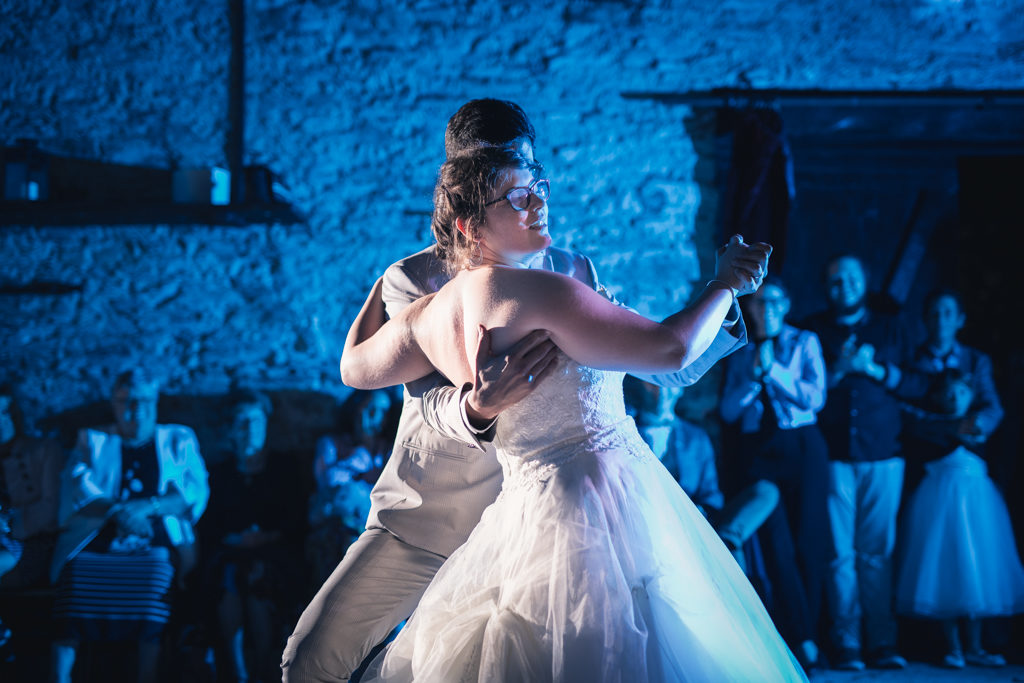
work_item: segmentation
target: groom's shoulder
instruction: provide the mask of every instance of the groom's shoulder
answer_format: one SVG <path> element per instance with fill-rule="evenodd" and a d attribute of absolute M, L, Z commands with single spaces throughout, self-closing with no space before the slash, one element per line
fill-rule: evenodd
<path fill-rule="evenodd" d="M 547 270 L 569 276 L 582 282 L 593 288 L 597 286 L 596 270 L 590 258 L 579 252 L 549 246 L 546 253 L 545 265 Z"/>
<path fill-rule="evenodd" d="M 394 288 L 418 291 L 421 295 L 435 292 L 450 279 L 444 262 L 438 255 L 433 245 L 420 251 L 396 261 L 387 268 L 384 275 L 385 288 Z"/>
<path fill-rule="evenodd" d="M 437 269 L 442 267 L 442 263 L 436 252 L 435 245 L 431 245 L 413 254 L 407 256 L 391 264 L 387 270 L 391 271 L 406 272 Z"/>

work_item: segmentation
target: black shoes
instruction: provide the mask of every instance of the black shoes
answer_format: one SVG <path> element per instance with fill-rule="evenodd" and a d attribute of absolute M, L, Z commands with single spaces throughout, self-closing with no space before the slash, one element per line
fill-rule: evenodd
<path fill-rule="evenodd" d="M 839 670 L 850 671 L 863 671 L 866 667 L 861 655 L 859 648 L 842 648 L 837 655 L 835 664 L 835 668 Z"/>
<path fill-rule="evenodd" d="M 907 668 L 907 661 L 894 648 L 886 647 L 876 651 L 870 661 L 871 668 L 894 670 Z"/>

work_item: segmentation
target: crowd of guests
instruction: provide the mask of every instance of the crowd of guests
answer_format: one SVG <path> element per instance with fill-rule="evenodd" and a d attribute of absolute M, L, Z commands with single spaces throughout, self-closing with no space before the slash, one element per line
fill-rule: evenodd
<path fill-rule="evenodd" d="M 913 635 L 896 633 L 898 615 L 911 625 L 939 621 L 946 647 L 935 663 L 951 668 L 1005 666 L 1004 656 L 984 649 L 982 620 L 1024 612 L 1024 575 L 1005 501 L 987 472 L 984 446 L 1003 417 L 988 356 L 956 340 L 967 318 L 960 295 L 951 289 L 935 289 L 922 304 L 926 338 L 915 344 L 906 320 L 869 304 L 866 267 L 856 255 L 842 255 L 828 262 L 824 282 L 829 308 L 794 324 L 787 319 L 792 301 L 784 283 L 771 275 L 743 304 L 750 342 L 727 359 L 718 413 L 723 425 L 722 452 L 714 456 L 704 430 L 675 416 L 671 406 L 652 411 L 654 386 L 625 391 L 643 436 L 733 549 L 742 542 L 739 557 L 784 638 L 806 669 L 826 666 L 855 671 L 870 667 L 900 669 L 908 665 L 898 646 Z M 744 522 L 744 534 L 735 535 L 718 519 L 727 510 Z M 716 465 L 723 475 L 720 491 Z"/>
<path fill-rule="evenodd" d="M 244 390 L 231 393 L 225 405 L 228 452 L 208 461 L 191 427 L 157 422 L 158 384 L 144 370 L 132 368 L 115 378 L 110 398 L 113 423 L 80 430 L 73 448 L 63 449 L 57 439 L 26 436 L 13 386 L 0 387 L 0 594 L 15 595 L 26 588 L 49 596 L 50 676 L 58 682 L 89 680 L 160 681 L 172 670 L 183 680 L 280 681 L 279 656 L 299 612 L 365 524 L 371 487 L 388 454 L 395 425 L 390 392 L 357 392 L 341 407 L 338 432 L 321 437 L 314 457 L 304 459 L 268 448 L 267 431 L 273 405 L 267 394 Z M 1 670 L 42 673 L 39 662 L 18 666 L 18 634 L 0 621 Z M 84 647 L 101 652 L 83 664 L 78 654 Z"/>
<path fill-rule="evenodd" d="M 936 289 L 923 304 L 926 339 L 915 345 L 900 317 L 869 306 L 864 263 L 850 254 L 830 261 L 824 277 L 829 308 L 798 323 L 790 323 L 791 296 L 782 280 L 770 276 L 743 304 L 750 343 L 727 359 L 718 413 L 724 427 L 719 453 L 703 428 L 680 417 L 680 392 L 627 377 L 624 394 L 642 436 L 706 517 L 760 592 L 780 632 L 805 668 L 902 668 L 896 615 L 938 620 L 947 643 L 940 664 L 953 668 L 1006 665 L 1003 656 L 984 649 L 982 619 L 1024 612 L 1024 576 L 1005 502 L 987 473 L 984 445 L 1003 417 L 988 356 L 956 340 L 967 316 L 957 292 Z M 189 632 L 201 653 L 188 676 L 193 680 L 278 681 L 280 651 L 302 606 L 333 569 L 366 522 L 371 489 L 392 448 L 394 407 L 389 391 L 355 392 L 343 407 L 337 431 L 318 439 L 314 455 L 306 461 L 266 447 L 273 402 L 259 391 L 234 391 L 226 405 L 230 452 L 208 467 L 192 428 L 157 422 L 158 384 L 140 368 L 118 375 L 111 391 L 112 424 L 81 430 L 72 449 L 26 434 L 13 386 L 0 388 L 0 590 L 53 585 L 51 670 L 56 681 L 70 681 L 82 645 L 113 642 L 130 645 L 131 680 L 160 680 L 161 647 Z M 10 659 L 11 631 L 0 622 L 0 652 Z"/>

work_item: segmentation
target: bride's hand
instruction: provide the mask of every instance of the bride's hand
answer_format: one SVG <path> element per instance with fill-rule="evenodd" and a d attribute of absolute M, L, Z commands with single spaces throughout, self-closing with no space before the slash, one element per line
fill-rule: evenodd
<path fill-rule="evenodd" d="M 484 427 L 505 409 L 529 395 L 537 385 L 553 368 L 558 349 L 550 340 L 547 331 L 534 330 L 503 354 L 494 356 L 491 352 L 490 331 L 480 324 L 477 351 L 474 363 L 474 382 L 467 398 L 467 416 L 480 427 Z"/>
<path fill-rule="evenodd" d="M 760 242 L 746 245 L 741 235 L 733 235 L 728 244 L 718 249 L 715 279 L 729 284 L 735 291 L 737 296 L 753 293 L 759 288 L 768 268 L 768 263 L 772 248 L 768 243 Z"/>

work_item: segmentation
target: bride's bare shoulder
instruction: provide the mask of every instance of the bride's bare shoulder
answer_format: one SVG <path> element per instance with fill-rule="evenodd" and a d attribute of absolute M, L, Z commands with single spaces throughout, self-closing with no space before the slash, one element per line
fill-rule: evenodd
<path fill-rule="evenodd" d="M 535 316 L 545 317 L 555 311 L 574 305 L 587 295 L 580 290 L 587 289 L 582 283 L 564 275 L 547 271 L 505 267 L 494 267 L 469 271 L 466 278 L 460 284 L 464 295 L 462 299 L 471 308 L 480 307 L 484 310 L 501 311 L 503 316 L 514 316 L 525 321 L 540 322 Z"/>
<path fill-rule="evenodd" d="M 527 294 L 559 291 L 566 288 L 574 288 L 574 284 L 580 284 L 568 276 L 561 274 L 544 270 L 507 267 L 499 266 L 471 271 L 473 280 L 467 281 L 468 285 L 491 288 L 513 295 L 519 296 Z"/>

